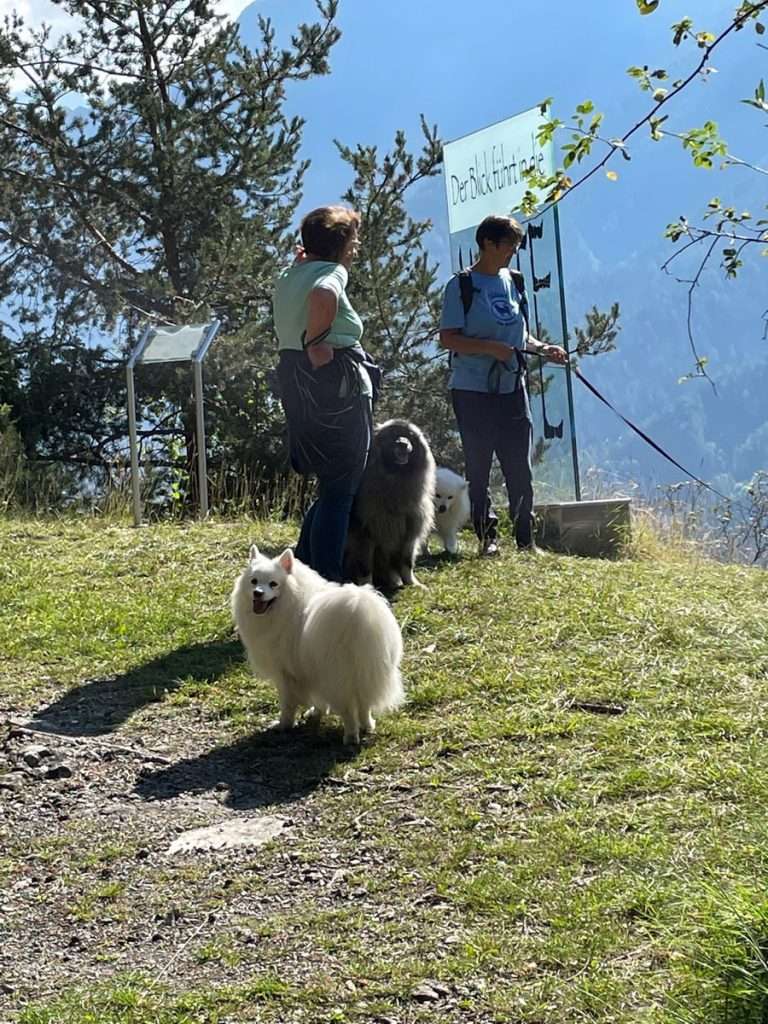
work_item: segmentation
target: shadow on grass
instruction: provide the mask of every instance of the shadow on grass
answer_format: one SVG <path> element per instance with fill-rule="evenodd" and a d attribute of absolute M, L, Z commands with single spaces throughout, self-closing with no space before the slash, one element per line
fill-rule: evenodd
<path fill-rule="evenodd" d="M 286 733 L 271 729 L 244 738 L 158 770 L 145 771 L 136 783 L 135 792 L 145 800 L 171 800 L 183 795 L 215 791 L 224 805 L 240 811 L 270 805 L 290 803 L 303 798 L 319 786 L 337 763 L 352 760 L 357 754 L 357 748 L 343 745 L 341 728 L 300 726 Z"/>
<path fill-rule="evenodd" d="M 768 1024 L 768 941 L 763 934 L 744 934 L 736 951 L 743 959 L 741 963 L 731 965 L 731 969 L 726 972 L 722 985 L 720 1013 L 713 1014 L 712 1019 L 720 1024 Z M 762 927 L 767 923 L 763 920 Z"/>
<path fill-rule="evenodd" d="M 467 555 L 452 554 L 444 550 L 437 552 L 422 553 L 417 561 L 417 567 L 431 571 L 443 569 L 457 565 L 461 561 L 467 559 Z"/>
<path fill-rule="evenodd" d="M 36 712 L 31 723 L 35 729 L 62 735 L 79 736 L 94 736 L 112 732 L 135 712 L 148 704 L 162 700 L 165 695 L 179 688 L 183 681 L 212 682 L 224 674 L 232 663 L 242 661 L 242 647 L 237 639 L 188 645 L 145 663 L 120 675 L 88 680 L 68 691 L 48 706 Z"/>

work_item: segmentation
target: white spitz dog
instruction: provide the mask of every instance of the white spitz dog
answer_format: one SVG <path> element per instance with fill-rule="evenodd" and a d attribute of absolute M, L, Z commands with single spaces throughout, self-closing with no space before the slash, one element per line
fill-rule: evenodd
<path fill-rule="evenodd" d="M 235 584 L 231 599 L 232 614 L 254 674 L 274 682 L 280 698 L 279 728 L 291 729 L 300 706 L 309 707 L 312 720 L 319 720 L 329 709 L 343 719 L 345 743 L 359 743 L 360 733 L 373 733 L 375 724 L 373 713 L 394 709 L 404 698 L 399 668 L 402 655 L 402 639 L 398 624 L 386 600 L 371 587 L 331 583 L 297 559 L 289 548 L 274 560 L 260 553 L 255 545 L 250 548 L 249 563 Z"/>
<path fill-rule="evenodd" d="M 434 529 L 440 536 L 446 551 L 454 555 L 458 550 L 458 533 L 470 518 L 470 505 L 468 483 L 463 477 L 446 467 L 437 467 L 436 473 L 435 504 L 435 520 Z"/>

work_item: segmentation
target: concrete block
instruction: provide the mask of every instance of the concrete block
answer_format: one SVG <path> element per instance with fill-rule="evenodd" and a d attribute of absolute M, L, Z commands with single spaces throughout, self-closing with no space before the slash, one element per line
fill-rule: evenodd
<path fill-rule="evenodd" d="M 569 502 L 541 504 L 535 507 L 536 521 L 536 542 L 539 546 L 560 552 L 593 557 L 616 557 L 631 537 L 632 518 L 630 497 Z"/>

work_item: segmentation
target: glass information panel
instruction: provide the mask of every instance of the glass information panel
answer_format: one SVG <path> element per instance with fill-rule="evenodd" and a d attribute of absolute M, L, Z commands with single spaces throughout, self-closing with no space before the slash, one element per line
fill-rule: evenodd
<path fill-rule="evenodd" d="M 199 324 L 174 327 L 154 328 L 149 340 L 140 357 L 139 361 L 143 363 L 152 363 L 174 361 L 187 361 L 191 359 L 199 348 L 209 328 L 209 324 Z"/>

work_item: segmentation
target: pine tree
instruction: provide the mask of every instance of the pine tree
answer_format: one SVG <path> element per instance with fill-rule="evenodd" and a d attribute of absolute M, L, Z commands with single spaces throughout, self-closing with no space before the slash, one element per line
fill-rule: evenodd
<path fill-rule="evenodd" d="M 436 130 L 422 118 L 423 146 L 418 156 L 408 151 L 405 133 L 397 131 L 392 150 L 381 155 L 376 146 L 349 146 L 336 142 L 340 153 L 355 174 L 342 199 L 361 213 L 361 249 L 350 276 L 349 294 L 366 327 L 363 343 L 383 368 L 385 385 L 377 413 L 377 420 L 398 416 L 414 420 L 426 430 L 437 460 L 460 466 L 461 460 L 453 414 L 449 406 L 447 386 L 448 368 L 447 354 L 437 346 L 443 288 L 437 284 L 438 267 L 430 258 L 425 245 L 432 222 L 413 219 L 407 211 L 406 196 L 418 183 L 439 173 L 442 160 L 442 145 Z"/>
<path fill-rule="evenodd" d="M 67 0 L 67 11 L 80 19 L 81 28 L 54 43 L 47 29 L 29 30 L 15 17 L 0 39 L 6 76 L 0 95 L 0 139 L 4 152 L 0 180 L 4 193 L 0 231 L 4 248 L 0 284 L 9 300 L 17 332 L 17 351 L 22 353 L 31 329 L 47 335 L 52 363 L 67 364 L 57 349 L 57 332 L 68 331 L 67 345 L 117 336 L 130 346 L 144 321 L 198 322 L 217 315 L 233 340 L 211 367 L 230 374 L 225 383 L 230 410 L 239 403 L 250 411 L 245 427 L 271 418 L 271 407 L 258 370 L 269 338 L 269 291 L 301 192 L 306 164 L 298 160 L 303 122 L 283 111 L 286 84 L 329 72 L 329 53 L 340 33 L 334 23 L 337 0 L 318 0 L 319 22 L 300 25 L 286 48 L 278 44 L 271 22 L 260 18 L 261 40 L 253 52 L 239 38 L 237 25 L 215 14 L 209 0 L 132 0 L 120 6 L 99 0 Z M 153 370 L 153 390 L 163 398 L 144 402 L 143 418 L 178 412 L 162 428 L 182 431 L 189 460 L 194 455 L 189 373 Z M 114 422 L 104 422 L 104 438 L 124 437 L 121 395 L 118 387 L 112 395 Z M 8 85 L 12 71 L 27 76 L 24 95 L 11 96 Z M 70 460 L 77 429 L 58 453 Z M 74 93 L 84 98 L 75 111 L 65 105 Z M 219 433 L 228 414 L 218 411 Z M 228 429 L 237 429 L 237 417 L 229 416 Z"/>

